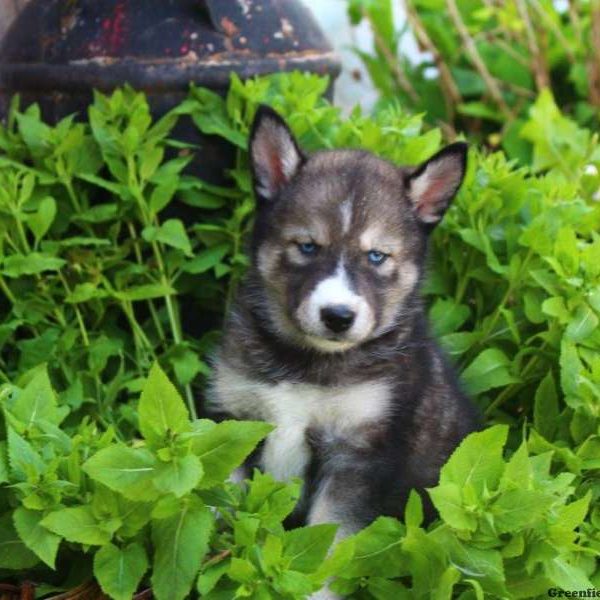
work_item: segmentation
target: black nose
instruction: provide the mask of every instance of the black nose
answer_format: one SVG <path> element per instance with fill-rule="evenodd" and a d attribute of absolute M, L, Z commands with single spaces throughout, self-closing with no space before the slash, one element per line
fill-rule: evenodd
<path fill-rule="evenodd" d="M 349 329 L 354 321 L 355 317 L 355 312 L 351 310 L 348 306 L 342 305 L 332 305 L 321 309 L 321 319 L 329 330 L 335 333 L 340 333 Z"/>

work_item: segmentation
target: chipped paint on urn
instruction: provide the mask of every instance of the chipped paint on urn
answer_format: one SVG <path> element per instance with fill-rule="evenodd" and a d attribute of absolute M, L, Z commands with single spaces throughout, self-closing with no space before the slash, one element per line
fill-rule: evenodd
<path fill-rule="evenodd" d="M 25 101 L 39 101 L 46 116 L 52 121 L 81 108 L 89 100 L 92 88 L 109 91 L 126 82 L 148 93 L 155 112 L 160 114 L 184 97 L 191 82 L 220 91 L 226 90 L 231 72 L 235 72 L 243 79 L 257 75 L 296 69 L 335 76 L 339 73 L 339 63 L 330 46 L 307 8 L 298 0 L 31 0 L 16 19 L 6 34 L 0 49 L 0 114 L 11 94 L 20 93 Z"/>

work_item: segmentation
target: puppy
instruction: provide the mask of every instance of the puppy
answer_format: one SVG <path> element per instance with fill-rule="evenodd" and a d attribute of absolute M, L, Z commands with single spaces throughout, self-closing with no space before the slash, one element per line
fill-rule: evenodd
<path fill-rule="evenodd" d="M 305 480 L 303 496 L 293 516 L 294 524 L 339 523 L 339 537 L 353 533 L 380 515 L 402 516 L 409 491 L 436 485 L 441 467 L 462 438 L 477 427 L 477 414 L 458 386 L 456 376 L 429 333 L 419 287 L 423 278 L 428 235 L 442 217 L 463 181 L 468 151 L 464 143 L 451 144 L 418 167 L 399 167 L 361 150 L 321 151 L 308 156 L 301 150 L 286 123 L 271 108 L 259 107 L 251 132 L 249 150 L 257 204 L 256 220 L 251 245 L 251 266 L 227 318 L 212 381 L 211 410 L 235 418 L 267 421 L 277 426 L 247 466 L 257 465 L 283 481 L 297 476 Z M 422 494 L 428 519 L 435 515 L 427 494 Z"/>

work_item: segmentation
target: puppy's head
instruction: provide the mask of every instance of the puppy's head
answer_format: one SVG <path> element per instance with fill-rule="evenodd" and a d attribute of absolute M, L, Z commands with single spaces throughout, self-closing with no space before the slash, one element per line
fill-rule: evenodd
<path fill-rule="evenodd" d="M 427 234 L 440 220 L 461 185 L 465 173 L 467 150 L 465 143 L 453 143 L 416 168 L 400 168 L 369 153 L 355 150 L 322 151 L 309 156 L 303 153 L 285 122 L 272 109 L 263 106 L 257 111 L 250 138 L 250 158 L 258 207 L 253 243 L 253 266 L 267 293 L 267 310 L 278 332 L 296 343 L 326 352 L 344 351 L 393 329 L 401 318 L 408 299 L 415 291 L 422 274 Z"/>

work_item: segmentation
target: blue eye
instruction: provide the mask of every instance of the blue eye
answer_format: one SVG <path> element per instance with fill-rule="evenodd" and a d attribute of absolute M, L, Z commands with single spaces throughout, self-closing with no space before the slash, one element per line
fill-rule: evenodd
<path fill-rule="evenodd" d="M 298 247 L 301 253 L 308 256 L 309 255 L 314 255 L 316 252 L 318 248 L 317 244 L 316 244 L 312 242 L 308 242 L 304 243 L 298 243 Z"/>
<path fill-rule="evenodd" d="M 370 263 L 377 266 L 382 264 L 389 256 L 381 252 L 376 250 L 372 250 L 368 252 L 368 259 Z"/>

